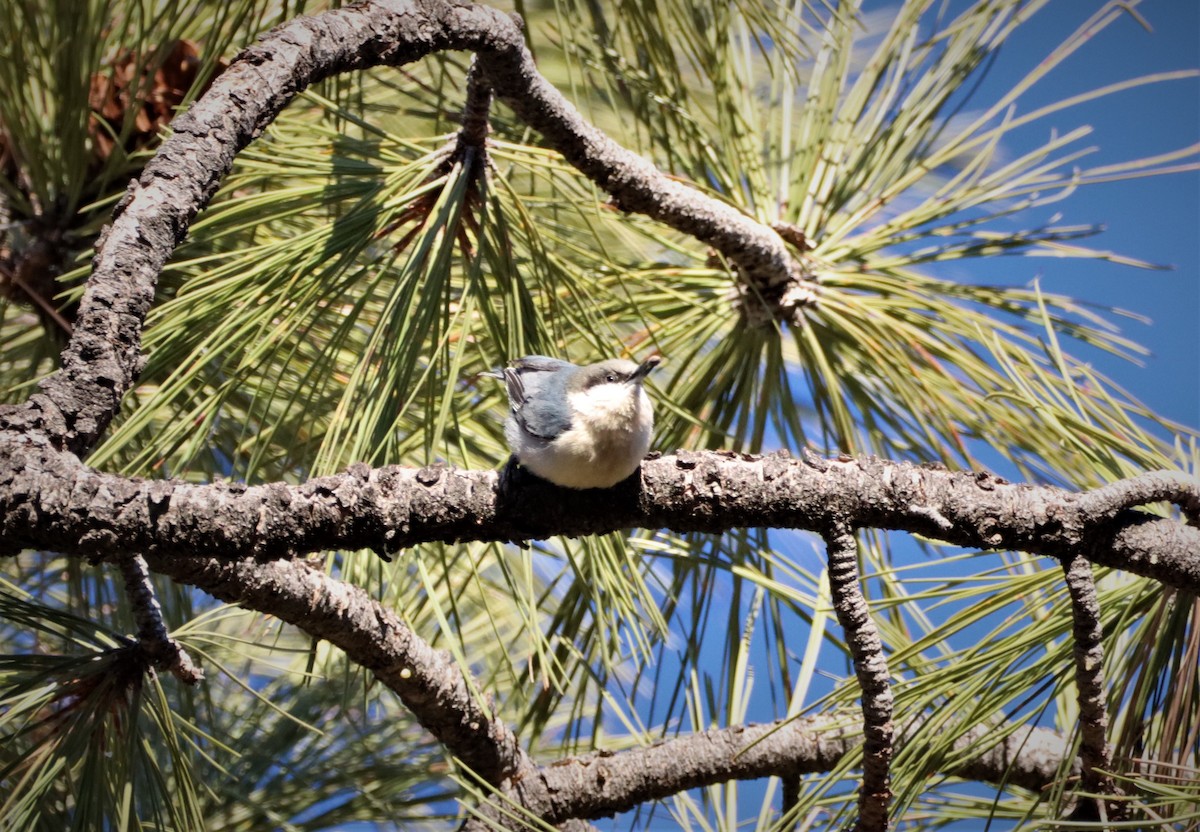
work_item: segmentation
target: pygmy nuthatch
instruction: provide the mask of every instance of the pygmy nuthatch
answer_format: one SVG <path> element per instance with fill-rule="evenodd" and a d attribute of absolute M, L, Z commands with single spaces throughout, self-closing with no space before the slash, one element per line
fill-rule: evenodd
<path fill-rule="evenodd" d="M 636 470 L 649 449 L 653 425 L 652 406 L 642 384 L 647 374 L 661 362 L 656 355 L 639 364 L 617 358 L 581 367 L 562 360 L 541 356 L 528 356 L 515 360 L 498 375 L 505 381 L 511 412 L 504 429 L 511 452 L 520 464 L 538 476 L 560 486 L 576 489 L 608 488 L 628 478 Z"/>

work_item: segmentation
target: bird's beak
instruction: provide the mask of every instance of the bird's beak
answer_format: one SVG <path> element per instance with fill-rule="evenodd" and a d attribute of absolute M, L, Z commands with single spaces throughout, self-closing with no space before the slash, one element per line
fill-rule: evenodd
<path fill-rule="evenodd" d="M 642 362 L 634 372 L 628 378 L 628 383 L 639 383 L 656 367 L 661 363 L 661 357 L 657 355 L 652 355 Z"/>

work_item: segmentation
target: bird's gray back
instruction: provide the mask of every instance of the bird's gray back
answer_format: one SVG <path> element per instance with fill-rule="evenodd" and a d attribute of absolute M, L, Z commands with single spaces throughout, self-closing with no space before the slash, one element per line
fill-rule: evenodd
<path fill-rule="evenodd" d="M 527 356 L 514 361 L 503 371 L 510 403 L 510 426 L 539 439 L 551 440 L 571 428 L 570 412 L 566 406 L 566 387 L 575 365 L 565 361 L 544 356 Z"/>

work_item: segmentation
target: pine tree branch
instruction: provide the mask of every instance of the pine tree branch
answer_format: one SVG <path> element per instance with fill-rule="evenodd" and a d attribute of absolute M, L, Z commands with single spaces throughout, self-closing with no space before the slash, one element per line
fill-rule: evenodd
<path fill-rule="evenodd" d="M 1114 797 L 1119 795 L 1115 780 L 1108 772 L 1112 770 L 1111 748 L 1108 742 L 1108 716 L 1105 698 L 1103 632 L 1100 617 L 1101 613 L 1091 566 L 1085 558 L 1078 556 L 1062 563 L 1071 603 L 1073 625 L 1073 647 L 1081 739 L 1080 756 L 1082 767 L 1081 787 L 1084 792 Z M 1124 815 L 1122 803 L 1115 800 L 1097 801 L 1096 814 L 1103 821 L 1122 820 Z"/>
<path fill-rule="evenodd" d="M 63 354 L 61 370 L 41 383 L 43 394 L 31 398 L 28 419 L 37 423 L 59 445 L 81 455 L 92 449 L 145 364 L 140 352 L 141 333 L 163 263 L 185 236 L 193 216 L 208 203 L 232 165 L 236 153 L 258 136 L 297 94 L 316 81 L 338 73 L 411 62 L 438 50 L 487 48 L 520 36 L 512 21 L 494 8 L 438 0 L 365 4 L 289 21 L 244 50 L 187 112 L 172 121 L 172 133 L 116 207 L 111 224 L 100 239 L 72 338 Z"/>
<path fill-rule="evenodd" d="M 787 822 L 781 826 L 783 830 L 795 830 L 800 828 L 799 808 L 802 798 L 802 788 L 803 784 L 799 776 L 787 774 L 781 776 L 781 798 L 780 811 L 781 819 L 788 818 Z M 789 812 L 794 816 L 789 818 Z"/>
<path fill-rule="evenodd" d="M 643 462 L 641 476 L 604 491 L 562 490 L 529 475 L 516 476 L 503 489 L 497 471 L 355 466 L 341 474 L 313 479 L 300 485 L 215 483 L 204 485 L 102 474 L 32 438 L 0 434 L 0 553 L 14 554 L 28 547 L 105 560 L 132 551 L 161 556 L 274 559 L 336 549 L 372 548 L 384 555 L 425 542 L 510 541 L 597 534 L 634 527 L 718 533 L 741 526 L 822 531 L 835 521 L 859 527 L 905 531 L 964 547 L 1014 550 L 1066 560 L 1078 553 L 1094 563 L 1123 569 L 1189 592 L 1200 592 L 1200 527 L 1127 509 L 1097 517 L 1090 495 L 1047 486 L 1011 484 L 990 476 L 874 459 L 796 459 L 782 453 L 763 456 L 687 452 Z M 1160 481 L 1162 473 L 1132 478 L 1118 488 L 1136 491 L 1142 478 Z M 1176 477 L 1176 491 L 1200 492 L 1200 484 Z"/>
<path fill-rule="evenodd" d="M 846 714 L 829 714 L 788 721 L 716 729 L 667 739 L 646 747 L 617 752 L 601 752 L 560 760 L 537 769 L 537 797 L 532 796 L 533 785 L 519 789 L 528 805 L 550 824 L 569 817 L 596 819 L 627 811 L 647 801 L 661 799 L 685 790 L 731 780 L 748 780 L 771 776 L 795 780 L 802 775 L 831 771 L 841 759 L 864 742 L 860 733 L 848 727 L 850 720 Z M 953 742 L 954 757 L 968 756 L 941 774 L 1041 791 L 1061 776 L 1060 763 L 1071 749 L 1064 736 L 1046 729 L 975 726 Z M 916 739 L 916 721 L 897 735 L 898 748 Z M 997 742 L 987 742 L 990 734 L 1005 737 Z"/>
<path fill-rule="evenodd" d="M 185 238 L 192 219 L 212 198 L 238 152 L 264 131 L 293 97 L 313 83 L 331 75 L 383 65 L 401 66 L 440 50 L 475 50 L 493 92 L 513 107 L 576 167 L 608 191 L 624 209 L 647 214 L 721 250 L 764 297 L 785 296 L 792 309 L 812 300 L 812 283 L 775 231 L 733 207 L 663 175 L 643 158 L 621 147 L 588 123 L 536 70 L 517 24 L 495 8 L 449 0 L 375 0 L 282 24 L 242 52 L 188 111 L 172 121 L 172 133 L 116 206 L 112 222 L 100 239 L 71 339 L 62 354 L 62 370 L 45 379 L 23 410 L 0 421 L 42 432 L 58 446 L 83 457 L 95 445 L 144 366 L 141 334 L 162 267 L 176 246 Z"/>
<path fill-rule="evenodd" d="M 810 277 L 774 231 L 734 208 L 668 178 L 591 126 L 536 70 L 515 23 L 495 9 L 447 0 L 375 0 L 280 26 L 243 52 L 191 109 L 173 122 L 173 134 L 122 199 L 101 241 L 61 369 L 24 405 L 0 409 L 0 543 L 6 554 L 28 547 L 121 562 L 133 593 L 143 601 L 148 584 L 138 551 L 154 569 L 221 597 L 280 617 L 339 646 L 388 686 L 447 749 L 487 782 L 519 795 L 526 809 L 554 799 L 553 780 L 567 764 L 536 769 L 489 704 L 480 702 L 462 672 L 361 591 L 287 557 L 334 548 L 371 547 L 384 554 L 425 541 L 518 540 L 555 535 L 588 535 L 632 526 L 710 532 L 749 526 L 825 531 L 837 525 L 902 530 L 968 547 L 1018 549 L 1076 564 L 1090 561 L 1124 568 L 1190 592 L 1200 592 L 1200 483 L 1176 475 L 1151 474 L 1081 495 L 1049 487 L 1015 486 L 990 477 L 866 459 L 827 460 L 684 453 L 645 463 L 641 477 L 602 494 L 564 491 L 529 478 L 508 489 L 492 471 L 356 467 L 343 474 L 294 485 L 192 484 L 127 478 L 95 472 L 79 461 L 99 440 L 142 369 L 141 334 L 162 267 L 231 167 L 236 153 L 261 133 L 300 90 L 335 73 L 410 62 L 442 49 L 472 49 L 491 89 L 624 209 L 646 214 L 721 250 L 769 305 L 769 317 L 794 315 L 814 297 Z M 1130 511 L 1131 507 L 1158 500 L 1175 501 L 1194 525 Z M 152 641 L 165 632 L 160 620 L 140 615 L 139 627 Z M 597 776 L 610 765 L 590 762 L 584 767 Z M 729 762 L 735 766 L 754 752 L 743 748 Z"/>
<path fill-rule="evenodd" d="M 845 634 L 862 694 L 863 729 L 864 733 L 863 776 L 860 788 L 856 832 L 882 832 L 889 828 L 888 807 L 892 794 L 890 787 L 890 764 L 893 753 L 894 726 L 892 721 L 893 703 L 888 667 L 881 640 L 862 591 L 858 562 L 857 540 L 849 524 L 837 523 L 825 536 L 828 554 L 828 570 L 833 607 Z"/>
<path fill-rule="evenodd" d="M 162 611 L 154 591 L 145 559 L 135 553 L 114 560 L 122 575 L 126 592 L 138 630 L 137 636 L 139 648 L 151 665 L 157 670 L 170 672 L 186 684 L 195 685 L 204 679 L 203 674 L 183 648 L 170 636 L 162 617 Z"/>
<path fill-rule="evenodd" d="M 538 73 L 530 53 L 521 40 L 504 49 L 481 50 L 478 58 L 496 94 L 527 124 L 540 132 L 547 144 L 610 195 L 621 210 L 644 214 L 706 243 L 726 255 L 738 267 L 742 280 L 762 302 L 762 307 L 741 307 L 752 324 L 763 324 L 780 318 L 801 324 L 800 309 L 816 300 L 814 277 L 790 252 L 776 230 L 726 203 L 708 197 L 695 189 L 663 174 L 645 159 L 621 146 L 584 119 L 575 107 Z"/>
<path fill-rule="evenodd" d="M 488 119 L 492 100 L 492 89 L 481 68 L 477 57 L 471 63 L 468 73 L 466 87 L 466 97 L 463 114 L 463 124 L 457 135 L 458 156 L 468 147 L 483 152 L 489 129 Z"/>
<path fill-rule="evenodd" d="M 832 714 L 764 725 L 737 726 L 668 739 L 645 748 L 566 758 L 538 767 L 530 760 L 509 728 L 497 718 L 491 705 L 482 705 L 461 669 L 443 652 L 435 650 L 362 589 L 339 580 L 303 561 L 219 561 L 215 559 L 150 556 L 146 561 L 156 571 L 232 603 L 275 616 L 314 637 L 331 642 L 397 694 L 425 728 L 472 771 L 531 814 L 551 824 L 604 817 L 694 787 L 770 776 L 791 777 L 828 771 L 864 740 L 845 714 Z M 973 726 L 952 747 L 970 756 L 948 768 L 944 774 L 1041 790 L 1054 781 L 1069 747 L 1063 737 L 1045 729 L 1007 730 L 1002 726 Z M 917 736 L 921 720 L 911 720 L 897 741 L 901 744 Z M 499 822 L 507 813 L 481 806 L 480 817 Z"/>
<path fill-rule="evenodd" d="M 1091 491 L 1084 497 L 1082 511 L 1092 519 L 1098 521 L 1114 517 L 1123 510 L 1158 502 L 1170 502 L 1177 506 L 1193 526 L 1200 526 L 1200 481 L 1179 472 L 1169 471 L 1159 471 L 1111 483 Z"/>
<path fill-rule="evenodd" d="M 208 558 L 180 558 L 150 555 L 146 558 L 153 570 L 200 589 L 228 603 L 238 604 L 276 617 L 342 649 L 349 658 L 373 673 L 379 681 L 396 693 L 420 724 L 445 746 L 449 752 L 487 783 L 498 784 L 519 773 L 534 770 L 513 732 L 496 717 L 491 702 L 484 702 L 446 651 L 437 651 L 405 625 L 393 611 L 378 603 L 362 588 L 339 580 L 302 560 L 262 562 L 251 559 L 224 561 Z"/>

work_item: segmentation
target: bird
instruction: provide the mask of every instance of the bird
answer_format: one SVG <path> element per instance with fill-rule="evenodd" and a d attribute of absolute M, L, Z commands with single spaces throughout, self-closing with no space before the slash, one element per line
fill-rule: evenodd
<path fill-rule="evenodd" d="M 504 380 L 509 401 L 509 414 L 504 431 L 512 455 L 521 466 L 553 484 L 572 489 L 607 489 L 625 480 L 636 471 L 649 449 L 653 427 L 653 409 L 642 382 L 662 360 L 655 354 L 639 364 L 624 359 L 610 359 L 583 366 L 537 354 L 516 359 L 493 375 Z"/>

